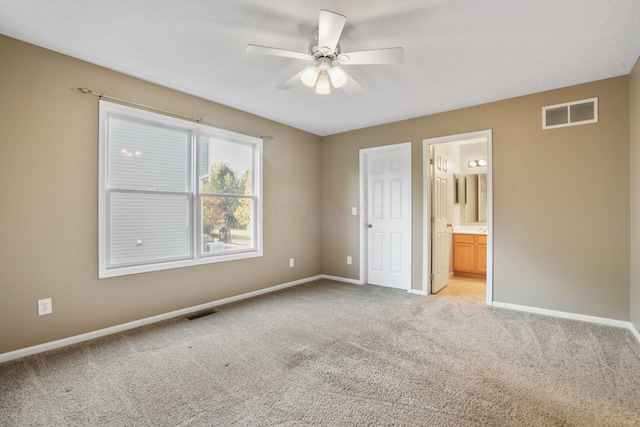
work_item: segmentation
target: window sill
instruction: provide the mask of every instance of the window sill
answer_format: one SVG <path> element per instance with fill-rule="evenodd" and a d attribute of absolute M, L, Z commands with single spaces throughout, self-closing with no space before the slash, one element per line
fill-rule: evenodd
<path fill-rule="evenodd" d="M 102 279 L 144 273 L 187 267 L 210 264 L 215 263 L 254 258 L 263 256 L 262 250 L 249 250 L 244 252 L 235 251 L 228 254 L 216 253 L 204 253 L 199 259 L 190 259 L 141 265 L 117 267 L 106 268 L 106 266 L 100 265 L 98 278 Z"/>

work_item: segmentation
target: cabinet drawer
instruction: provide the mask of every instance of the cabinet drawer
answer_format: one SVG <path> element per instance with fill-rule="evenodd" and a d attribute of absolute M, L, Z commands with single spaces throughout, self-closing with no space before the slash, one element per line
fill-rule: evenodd
<path fill-rule="evenodd" d="M 469 243 L 473 244 L 474 242 L 475 235 L 467 234 L 453 234 L 453 239 L 454 243 Z"/>

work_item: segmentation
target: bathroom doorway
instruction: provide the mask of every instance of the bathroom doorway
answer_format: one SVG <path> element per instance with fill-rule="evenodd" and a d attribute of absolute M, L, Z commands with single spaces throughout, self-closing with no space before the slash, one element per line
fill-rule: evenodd
<path fill-rule="evenodd" d="M 423 140 L 424 204 L 425 219 L 424 230 L 424 285 L 427 292 L 442 295 L 456 295 L 482 300 L 488 305 L 492 305 L 493 276 L 492 271 L 493 239 L 491 151 L 492 141 L 492 130 L 475 132 Z"/>

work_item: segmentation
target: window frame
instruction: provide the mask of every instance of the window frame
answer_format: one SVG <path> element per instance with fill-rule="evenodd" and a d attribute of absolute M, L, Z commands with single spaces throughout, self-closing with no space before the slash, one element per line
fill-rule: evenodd
<path fill-rule="evenodd" d="M 263 256 L 262 235 L 263 235 L 262 186 L 263 143 L 262 139 L 171 116 L 100 99 L 99 104 L 99 175 L 98 220 L 99 270 L 98 275 L 100 279 L 112 277 L 244 259 Z M 246 249 L 211 253 L 203 252 L 202 237 L 202 216 L 201 201 L 203 197 L 210 194 L 200 192 L 198 172 L 199 146 L 198 142 L 200 137 L 215 138 L 227 142 L 244 145 L 251 148 L 251 185 L 252 191 L 250 195 L 229 195 L 235 197 L 252 200 L 251 236 L 252 246 Z M 111 188 L 109 184 L 109 147 L 108 122 L 113 117 L 124 118 L 128 120 L 139 121 L 181 130 L 189 133 L 187 175 L 186 192 L 137 190 Z M 114 265 L 110 264 L 110 196 L 115 193 L 186 195 L 188 200 L 189 219 L 188 256 L 163 260 L 136 261 Z"/>

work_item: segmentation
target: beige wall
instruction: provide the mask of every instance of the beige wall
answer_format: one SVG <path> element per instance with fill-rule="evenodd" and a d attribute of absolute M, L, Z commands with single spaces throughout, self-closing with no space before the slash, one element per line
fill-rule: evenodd
<path fill-rule="evenodd" d="M 640 59 L 637 63 L 630 76 L 630 128 L 631 150 L 631 280 L 630 301 L 631 321 L 637 330 L 640 331 Z"/>
<path fill-rule="evenodd" d="M 161 87 L 8 38 L 0 35 L 0 192 L 2 200 L 0 207 L 0 353 L 83 333 L 320 274 L 320 141 L 319 137 L 229 108 Z M 98 280 L 97 227 L 98 179 L 98 98 L 87 95 L 75 95 L 71 87 L 84 87 L 113 96 L 273 137 L 264 143 L 264 256 L 260 258 Z M 37 317 L 37 299 L 53 298 L 53 315 Z M 289 257 L 295 257 L 295 268 L 288 268 Z"/>
<path fill-rule="evenodd" d="M 0 353 L 71 336 L 323 273 L 353 279 L 359 278 L 359 216 L 350 216 L 351 206 L 359 206 L 358 149 L 409 141 L 413 143 L 413 288 L 422 287 L 422 139 L 493 128 L 494 194 L 494 300 L 623 320 L 629 320 L 630 244 L 629 85 L 631 80 L 631 114 L 638 115 L 640 98 L 637 68 L 636 74 L 509 100 L 321 138 L 252 115 L 148 83 L 71 58 L 0 36 L 0 57 L 7 59 L 0 68 L 0 204 Z M 97 98 L 71 93 L 70 87 L 87 87 L 110 95 L 274 137 L 264 145 L 265 257 L 254 259 L 97 280 Z M 542 132 L 540 122 L 541 106 L 598 96 L 600 103 L 600 123 Z M 631 310 L 637 328 L 640 316 L 640 277 L 634 269 Z M 52 296 L 54 314 L 37 317 L 36 300 Z M 638 120 L 632 129 L 634 148 L 640 147 Z M 288 258 L 296 257 L 296 268 L 288 269 Z M 635 205 L 634 220 L 639 221 L 640 205 Z M 354 263 L 346 266 L 346 255 L 352 255 Z M 634 169 L 634 184 L 640 181 Z"/>
<path fill-rule="evenodd" d="M 630 223 L 629 110 L 629 77 L 615 78 L 410 120 L 324 137 L 322 146 L 323 264 L 323 273 L 353 279 L 359 279 L 359 218 L 347 216 L 350 206 L 357 206 L 359 199 L 358 174 L 359 149 L 410 141 L 413 145 L 413 289 L 422 289 L 423 233 L 422 139 L 489 129 L 493 129 L 494 273 L 494 301 L 624 320 L 629 320 Z M 599 97 L 600 122 L 593 124 L 542 131 L 540 107 L 592 97 Z M 344 262 L 347 255 L 353 255 L 353 266 Z"/>

